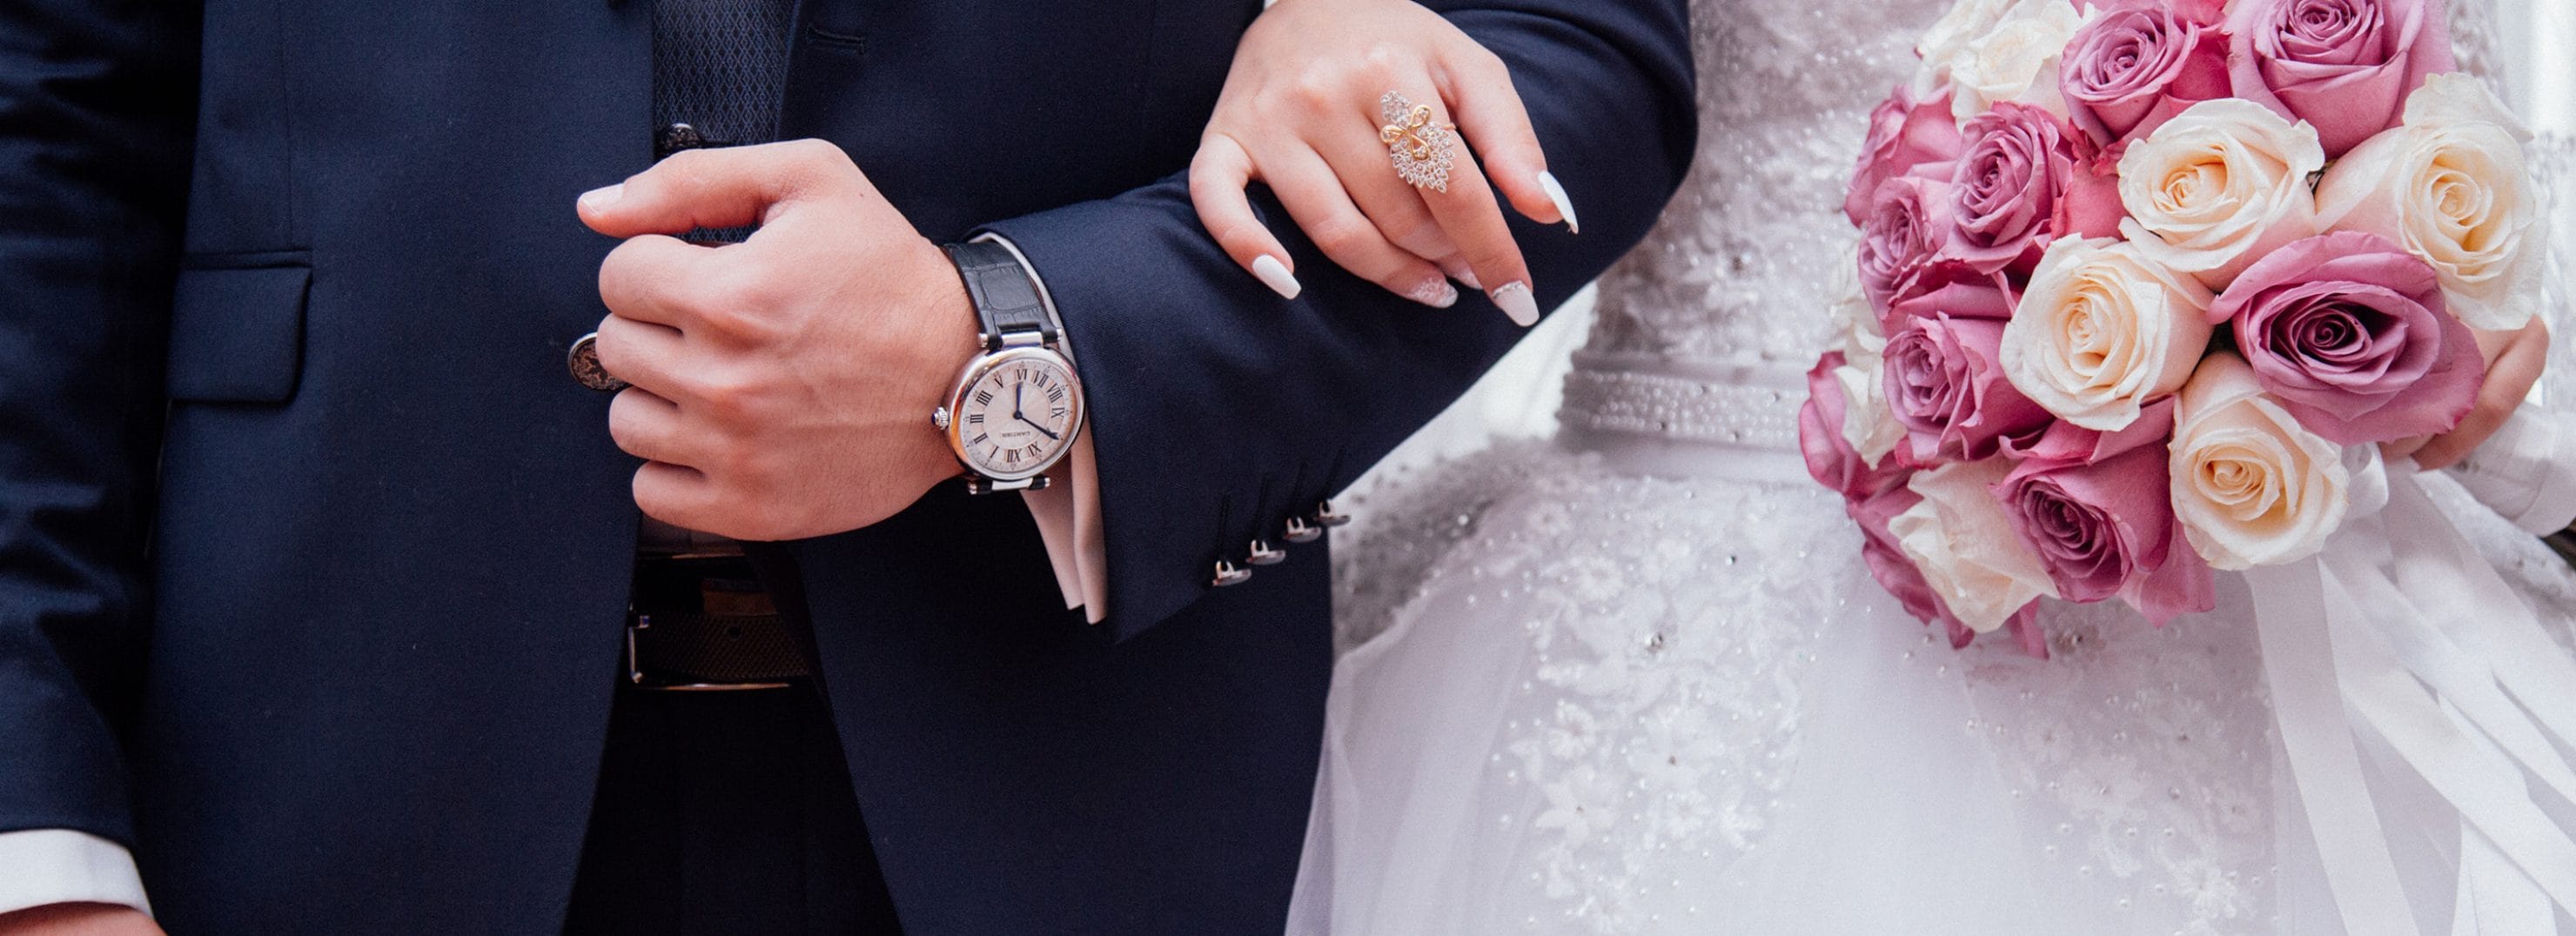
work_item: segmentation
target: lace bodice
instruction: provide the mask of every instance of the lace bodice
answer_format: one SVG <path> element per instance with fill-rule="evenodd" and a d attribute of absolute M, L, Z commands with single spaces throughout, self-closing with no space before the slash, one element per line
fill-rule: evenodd
<path fill-rule="evenodd" d="M 1586 349 L 1733 362 L 1756 360 L 1795 363 L 1802 371 L 1822 344 L 1822 309 L 1852 235 L 1839 210 L 1871 108 L 1914 68 L 1913 44 L 1949 4 L 1939 0 L 1702 0 L 1694 4 L 1695 48 L 1699 71 L 1700 141 L 1690 176 L 1645 244 L 1603 278 L 1595 328 Z"/>
<path fill-rule="evenodd" d="M 1914 69 L 1913 44 L 1949 4 L 1941 0 L 1701 0 L 1694 4 L 1695 53 L 1699 69 L 1700 142 L 1690 175 L 1648 240 L 1602 279 L 1594 329 L 1567 385 L 1564 424 L 1780 447 L 1794 443 L 1794 399 L 1785 409 L 1723 390 L 1748 384 L 1781 390 L 1779 374 L 1747 381 L 1671 371 L 1751 363 L 1791 374 L 1806 369 L 1825 340 L 1827 300 L 1853 236 L 1839 209 L 1871 108 Z"/>

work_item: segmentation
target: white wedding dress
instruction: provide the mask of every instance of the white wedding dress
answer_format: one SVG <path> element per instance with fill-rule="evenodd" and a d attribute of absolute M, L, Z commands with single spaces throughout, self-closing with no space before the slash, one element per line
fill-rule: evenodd
<path fill-rule="evenodd" d="M 1870 107 L 1915 66 L 1910 46 L 1948 4 L 1939 0 L 1703 0 L 1698 10 L 1702 140 L 1693 175 L 1648 242 L 1603 280 L 1592 334 L 1567 378 L 1557 440 L 1503 444 L 1371 497 L 1374 524 L 1337 547 L 1342 657 L 1291 934 L 1688 933 L 2010 934 L 2342 932 L 2300 813 L 2281 806 L 2279 751 L 2245 585 L 2223 576 L 2218 610 L 2155 628 L 2116 607 L 2050 604 L 2043 617 L 2054 659 L 2032 660 L 1999 638 L 1957 650 L 1903 613 L 1867 574 L 1840 500 L 1805 477 L 1794 437 L 1805 372 L 1828 339 L 1827 292 L 1854 236 L 1838 210 Z M 2563 654 L 2576 634 L 2576 574 L 2545 548 L 2434 476 L 2423 484 L 2533 610 Z M 2397 861 L 2425 932 L 2448 931 L 2457 840 L 2400 846 Z M 2486 0 L 2454 0 L 2464 65 L 2479 71 L 2496 41 Z"/>

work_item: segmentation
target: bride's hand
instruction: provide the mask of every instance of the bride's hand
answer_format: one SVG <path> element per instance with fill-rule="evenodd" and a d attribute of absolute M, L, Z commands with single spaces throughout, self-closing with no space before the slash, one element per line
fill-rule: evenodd
<path fill-rule="evenodd" d="M 1503 61 L 1438 15 L 1408 0 L 1283 0 L 1259 16 L 1246 32 L 1190 170 L 1190 194 L 1204 225 L 1233 259 L 1285 297 L 1298 292 L 1289 254 L 1253 214 L 1243 190 L 1250 180 L 1268 183 L 1293 219 L 1329 259 L 1365 279 L 1426 305 L 1445 308 L 1458 298 L 1450 277 L 1485 290 L 1515 320 L 1527 326 L 1538 317 L 1526 262 L 1500 214 L 1495 187 L 1527 218 L 1576 227 L 1575 214 L 1552 176 Z M 1397 175 L 1381 135 L 1380 97 L 1391 90 L 1431 109 L 1433 122 L 1454 120 L 1463 134 L 1445 190 L 1412 187 Z"/>
<path fill-rule="evenodd" d="M 2426 438 L 2400 440 L 2383 446 L 2383 453 L 2393 458 L 2411 455 L 2422 470 L 2437 470 L 2458 463 L 2498 430 L 2527 396 L 2544 371 L 2549 342 L 2547 326 L 2536 316 L 2529 324 L 2515 331 L 2477 331 L 2478 343 L 2488 363 L 2487 375 L 2472 410 L 2450 432 Z"/>

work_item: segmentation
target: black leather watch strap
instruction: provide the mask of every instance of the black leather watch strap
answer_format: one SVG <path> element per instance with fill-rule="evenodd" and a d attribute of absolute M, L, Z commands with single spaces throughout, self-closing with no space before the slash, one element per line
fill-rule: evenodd
<path fill-rule="evenodd" d="M 1048 347 L 1056 344 L 1058 335 L 1034 280 L 1008 248 L 989 242 L 944 245 L 944 249 L 957 268 L 980 321 L 983 341 L 988 352 L 1003 348 L 1006 335 L 1035 333 Z"/>

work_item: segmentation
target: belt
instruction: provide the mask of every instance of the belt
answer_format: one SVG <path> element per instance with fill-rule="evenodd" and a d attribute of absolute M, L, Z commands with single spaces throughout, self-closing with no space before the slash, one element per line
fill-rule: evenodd
<path fill-rule="evenodd" d="M 786 688 L 811 678 L 814 669 L 807 652 L 807 635 L 778 610 L 746 560 L 735 556 L 669 557 L 639 556 L 626 636 L 628 686 L 639 689 L 670 691 L 731 691 Z"/>

